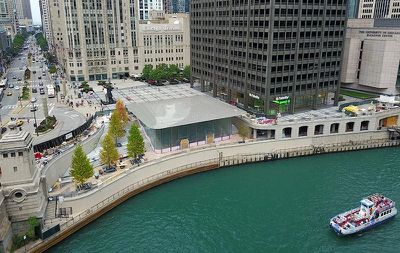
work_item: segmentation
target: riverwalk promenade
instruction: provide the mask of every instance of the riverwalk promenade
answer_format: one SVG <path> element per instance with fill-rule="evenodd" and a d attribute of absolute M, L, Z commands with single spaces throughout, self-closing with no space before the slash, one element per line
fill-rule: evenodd
<path fill-rule="evenodd" d="M 28 249 L 33 252 L 42 252 L 57 243 L 130 197 L 160 184 L 188 175 L 217 168 L 252 162 L 258 162 L 293 157 L 335 152 L 345 152 L 364 149 L 394 146 L 400 145 L 397 140 L 389 140 L 387 131 L 378 131 L 365 134 L 361 133 L 349 135 L 331 136 L 295 140 L 267 141 L 250 142 L 241 144 L 218 145 L 193 151 L 187 150 L 183 153 L 146 162 L 138 167 L 134 166 L 126 169 L 111 181 L 104 184 L 93 190 L 78 196 L 64 199 L 58 203 L 58 207 L 72 210 L 72 214 L 65 218 L 44 221 L 48 227 L 57 226 L 60 231 L 43 241 L 39 241 Z"/>

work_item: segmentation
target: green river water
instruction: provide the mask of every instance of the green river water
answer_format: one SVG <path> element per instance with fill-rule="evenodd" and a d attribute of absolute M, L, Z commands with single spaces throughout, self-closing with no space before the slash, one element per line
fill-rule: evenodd
<path fill-rule="evenodd" d="M 389 252 L 400 252 L 400 216 L 386 224 L 356 236 L 340 238 L 329 229 L 329 219 L 336 214 L 358 206 L 362 197 L 372 193 L 379 192 L 400 203 L 400 148 L 388 148 L 363 151 L 331 154 L 229 167 L 180 179 L 145 192 L 127 201 L 51 249 L 48 252 L 231 252 Z"/>

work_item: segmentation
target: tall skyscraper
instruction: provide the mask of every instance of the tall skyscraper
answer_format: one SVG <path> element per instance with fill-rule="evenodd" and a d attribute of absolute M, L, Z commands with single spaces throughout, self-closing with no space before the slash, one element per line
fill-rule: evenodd
<path fill-rule="evenodd" d="M 296 109 L 305 108 L 316 108 L 328 102 L 328 95 L 337 91 L 339 84 L 341 57 L 345 30 L 347 2 L 343 0 L 241 0 L 237 1 L 203 0 L 191 0 L 191 52 L 192 82 L 200 84 L 203 91 L 210 91 L 214 96 L 218 96 L 232 103 L 236 103 L 243 106 L 247 109 L 271 114 L 286 112 L 294 113 Z"/>
<path fill-rule="evenodd" d="M 149 12 L 153 10 L 163 10 L 163 0 L 137 0 L 139 13 L 139 19 L 141 20 L 145 20 L 149 19 Z"/>
<path fill-rule="evenodd" d="M 387 18 L 400 18 L 400 1 L 398 0 L 359 0 L 359 3 L 358 18 L 372 18 L 376 19 Z"/>
<path fill-rule="evenodd" d="M 39 4 L 41 16 L 42 26 L 43 33 L 48 43 L 50 49 L 52 50 L 53 40 L 51 25 L 51 20 L 49 6 L 49 0 L 39 0 Z"/>
<path fill-rule="evenodd" d="M 164 9 L 166 13 L 184 13 L 189 12 L 190 6 L 190 0 L 164 0 L 163 5 L 164 5 Z"/>

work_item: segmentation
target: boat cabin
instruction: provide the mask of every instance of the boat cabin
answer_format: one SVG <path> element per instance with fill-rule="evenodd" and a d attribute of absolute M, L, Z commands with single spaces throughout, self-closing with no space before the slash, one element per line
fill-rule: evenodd
<path fill-rule="evenodd" d="M 374 202 L 368 199 L 364 199 L 360 201 L 361 205 L 360 209 L 360 213 L 359 214 L 363 216 L 369 217 L 372 213 L 372 207 L 374 206 Z"/>

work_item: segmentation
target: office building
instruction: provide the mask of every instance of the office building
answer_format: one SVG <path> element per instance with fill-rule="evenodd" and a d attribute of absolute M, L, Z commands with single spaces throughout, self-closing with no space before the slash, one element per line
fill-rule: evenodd
<path fill-rule="evenodd" d="M 41 16 L 42 28 L 43 34 L 45 37 L 48 43 L 50 51 L 51 49 L 52 51 L 52 45 L 53 41 L 50 16 L 49 4 L 49 0 L 39 0 L 39 4 Z"/>
<path fill-rule="evenodd" d="M 32 16 L 31 11 L 30 0 L 13 0 L 14 2 L 14 6 L 16 13 L 19 25 L 20 26 L 25 27 L 28 29 L 30 27 L 32 27 Z"/>
<path fill-rule="evenodd" d="M 156 66 L 161 63 L 176 64 L 182 68 L 190 63 L 189 45 L 190 41 L 189 18 L 187 14 L 175 15 L 166 15 L 161 11 L 149 11 L 149 20 L 138 20 L 136 4 L 128 0 L 113 2 L 108 2 L 112 5 L 102 5 L 101 2 L 81 5 L 70 4 L 69 1 L 58 1 L 57 5 L 52 4 L 53 0 L 49 0 L 51 27 L 54 49 L 68 79 L 72 81 L 83 81 L 104 80 L 124 78 L 130 75 L 140 75 L 145 64 L 152 64 Z M 124 9 L 123 6 L 130 6 Z"/>
<path fill-rule="evenodd" d="M 138 5 L 139 19 L 142 20 L 148 20 L 150 11 L 155 10 L 162 11 L 163 9 L 163 0 L 139 0 L 137 1 Z"/>
<path fill-rule="evenodd" d="M 398 0 L 359 0 L 359 3 L 358 18 L 373 18 L 377 19 L 388 18 L 400 18 L 400 1 Z"/>
<path fill-rule="evenodd" d="M 230 1 L 191 0 L 191 54 L 192 82 L 194 86 L 200 85 L 202 91 L 210 91 L 214 96 L 218 96 L 229 102 L 237 104 L 251 111 L 269 114 L 288 112 L 292 113 L 301 108 L 318 108 L 321 104 L 328 104 L 328 94 L 336 92 L 339 85 L 340 67 L 345 27 L 347 2 L 340 0 L 315 1 L 309 0 L 277 0 L 272 2 L 268 0 Z"/>
<path fill-rule="evenodd" d="M 145 22 L 140 22 L 137 33 L 138 37 L 139 68 L 140 73 L 146 64 L 150 64 L 155 67 L 161 63 L 170 64 L 176 64 L 179 68 L 183 69 L 185 65 L 190 65 L 190 30 L 189 15 L 180 13 L 174 14 L 167 14 L 161 18 L 153 18 L 152 14 L 160 14 L 154 11 L 150 14 L 152 19 Z"/>
<path fill-rule="evenodd" d="M 345 42 L 341 76 L 342 87 L 358 90 L 366 91 L 380 94 L 395 95 L 399 95 L 400 79 L 400 70 L 399 66 L 400 58 L 400 20 L 396 19 L 349 19 Z"/>
<path fill-rule="evenodd" d="M 164 0 L 164 4 L 163 2 L 165 12 L 168 13 L 185 13 L 189 12 L 190 0 Z"/>

